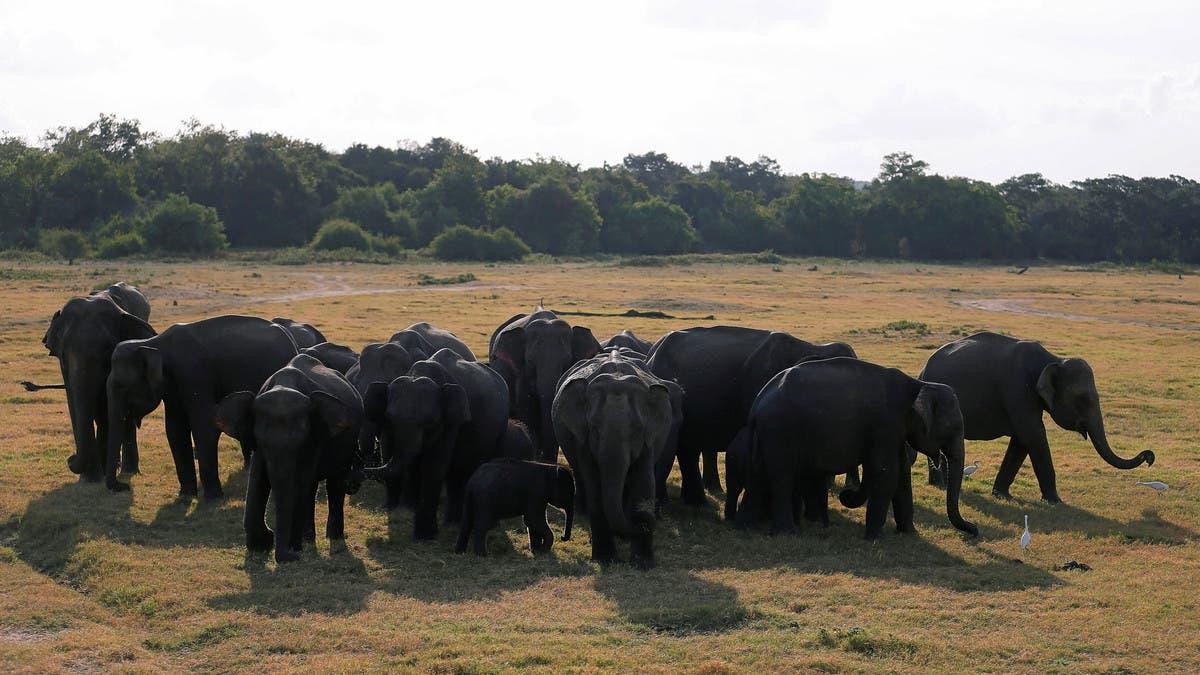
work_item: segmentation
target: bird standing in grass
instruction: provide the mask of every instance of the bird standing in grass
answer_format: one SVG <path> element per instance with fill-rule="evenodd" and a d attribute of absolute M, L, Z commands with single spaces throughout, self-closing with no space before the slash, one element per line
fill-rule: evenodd
<path fill-rule="evenodd" d="M 1028 516 L 1027 513 L 1024 517 L 1025 523 L 1025 529 L 1023 535 L 1021 536 L 1020 543 L 1022 550 L 1025 551 L 1030 543 L 1031 537 L 1028 525 Z"/>
<path fill-rule="evenodd" d="M 1165 483 L 1161 481 L 1139 481 L 1134 484 L 1140 486 L 1146 486 L 1152 488 L 1157 491 L 1162 491 L 1167 490 L 1169 486 Z"/>
<path fill-rule="evenodd" d="M 974 461 L 972 465 L 965 466 L 963 470 L 963 476 L 966 477 L 971 475 L 977 471 L 979 467 L 979 461 Z"/>

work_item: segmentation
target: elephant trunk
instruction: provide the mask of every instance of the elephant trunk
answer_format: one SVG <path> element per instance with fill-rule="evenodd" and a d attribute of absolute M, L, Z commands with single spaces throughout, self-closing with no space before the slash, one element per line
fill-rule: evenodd
<path fill-rule="evenodd" d="M 386 464 L 376 467 L 365 467 L 362 471 L 364 478 L 370 479 L 382 482 L 398 478 L 419 454 L 424 442 L 424 434 L 421 430 L 407 435 L 400 444 L 399 450 L 394 448 L 392 442 L 383 443 L 383 454 L 388 457 Z"/>
<path fill-rule="evenodd" d="M 613 532 L 621 536 L 628 536 L 634 532 L 626 516 L 624 506 L 624 496 L 626 479 L 629 467 L 629 461 L 626 457 L 617 458 L 613 457 L 609 462 L 600 464 L 600 500 L 604 516 Z"/>
<path fill-rule="evenodd" d="M 537 447 L 540 461 L 551 463 L 557 463 L 558 446 L 554 431 L 552 415 L 552 408 L 557 386 L 558 379 L 563 371 L 556 372 L 552 369 L 539 369 L 536 378 L 535 398 L 537 406 L 535 413 L 538 417 Z"/>
<path fill-rule="evenodd" d="M 121 448 L 125 440 L 127 426 L 134 426 L 126 424 L 128 415 L 127 407 L 119 397 L 114 397 L 111 387 L 107 392 L 108 396 L 108 433 L 106 453 L 104 459 L 104 477 L 106 485 L 111 491 L 121 491 L 128 490 L 129 486 L 117 480 L 117 473 L 120 456 Z"/>
<path fill-rule="evenodd" d="M 564 510 L 566 514 L 566 521 L 565 530 L 561 540 L 564 541 L 569 541 L 571 537 L 571 533 L 573 524 L 575 507 L 574 504 L 574 499 L 572 499 Z"/>
<path fill-rule="evenodd" d="M 1132 459 L 1125 459 L 1115 454 L 1109 445 L 1106 437 L 1102 415 L 1098 410 L 1089 417 L 1083 434 L 1090 435 L 1094 447 L 1098 454 L 1110 465 L 1119 469 L 1133 469 L 1144 463 L 1148 465 L 1153 465 L 1156 456 L 1151 450 L 1144 450 Z"/>
<path fill-rule="evenodd" d="M 299 556 L 297 552 L 291 550 L 291 542 L 293 538 L 294 528 L 302 526 L 295 517 L 297 501 L 297 492 L 294 480 L 272 480 L 272 486 L 274 494 L 276 514 L 275 523 L 275 552 L 274 556 L 277 563 L 282 563 L 296 560 Z"/>
<path fill-rule="evenodd" d="M 963 473 L 965 452 L 963 435 L 958 435 L 943 451 L 945 458 L 947 487 L 946 498 L 946 507 L 949 520 L 956 529 L 974 535 L 979 534 L 976 525 L 964 519 L 960 514 L 959 503 Z"/>

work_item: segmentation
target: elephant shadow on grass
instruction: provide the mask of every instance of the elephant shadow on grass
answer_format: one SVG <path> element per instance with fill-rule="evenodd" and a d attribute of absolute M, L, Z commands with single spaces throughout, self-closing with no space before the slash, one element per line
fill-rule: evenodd
<path fill-rule="evenodd" d="M 250 584 L 249 590 L 216 596 L 205 601 L 211 609 L 250 611 L 270 617 L 297 616 L 308 613 L 332 615 L 351 615 L 365 610 L 368 597 L 379 589 L 379 584 L 371 577 L 363 560 L 343 541 L 331 541 L 327 555 L 316 555 L 313 545 L 307 543 L 299 561 L 283 565 L 270 566 L 272 554 L 268 552 L 245 552 L 243 567 Z"/>
<path fill-rule="evenodd" d="M 762 613 L 745 605 L 734 588 L 702 578 L 684 569 L 660 567 L 647 572 L 615 565 L 604 569 L 596 575 L 594 587 L 597 592 L 615 603 L 620 617 L 638 629 L 674 636 L 720 633 L 741 628 L 748 623 L 764 618 Z"/>

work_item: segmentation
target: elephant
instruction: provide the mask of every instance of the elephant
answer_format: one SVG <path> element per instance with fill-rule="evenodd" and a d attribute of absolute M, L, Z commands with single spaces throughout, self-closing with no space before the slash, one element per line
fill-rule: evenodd
<path fill-rule="evenodd" d="M 348 371 L 347 376 L 362 396 L 366 396 L 368 388 L 374 383 L 389 383 L 398 377 L 406 375 L 414 363 L 423 359 L 416 356 L 412 351 L 396 342 L 371 343 L 364 347 L 357 364 Z M 377 455 L 376 446 L 379 435 L 379 428 L 375 420 L 367 417 L 360 428 L 359 445 L 361 454 L 365 457 L 373 458 Z M 399 473 L 385 482 L 385 495 L 384 508 L 390 510 L 400 506 L 403 489 L 403 475 Z M 388 456 L 382 456 L 383 462 L 388 460 Z M 410 496 L 414 496 L 414 491 L 409 491 Z"/>
<path fill-rule="evenodd" d="M 136 425 L 162 402 L 165 409 L 166 433 L 180 485 L 180 496 L 196 496 L 196 460 L 206 499 L 223 498 L 217 466 L 217 444 L 220 432 L 212 416 L 216 405 L 224 396 L 237 391 L 257 391 L 270 376 L 297 355 L 293 338 L 285 328 L 261 318 L 236 315 L 223 315 L 189 323 L 175 324 L 154 337 L 122 341 L 114 350 L 106 385 L 108 401 L 108 444 L 105 478 L 108 488 L 117 492 L 130 488 L 116 478 L 118 451 Z M 243 456 L 248 463 L 254 447 L 243 443 Z"/>
<path fill-rule="evenodd" d="M 726 451 L 726 502 L 724 512 L 724 519 L 731 522 L 735 521 L 738 513 L 738 501 L 744 490 L 751 453 L 749 429 L 744 426 L 736 435 Z M 817 484 L 810 480 L 801 482 L 799 475 L 793 493 L 793 518 L 798 521 L 801 517 L 828 526 L 828 492 L 824 485 Z M 756 518 L 760 520 L 771 517 L 769 511 L 760 499 Z"/>
<path fill-rule="evenodd" d="M 377 382 L 369 384 L 364 401 L 365 418 L 378 426 L 385 465 L 366 469 L 366 477 L 387 482 L 409 473 L 406 485 L 415 487 L 414 539 L 431 539 L 437 536 L 437 510 L 443 484 L 447 492 L 446 522 L 455 522 L 462 513 L 463 493 L 467 480 L 480 464 L 496 457 L 503 447 L 508 427 L 508 395 L 503 379 L 485 364 L 466 360 L 450 349 L 441 349 L 428 359 L 413 364 L 408 373 L 387 383 Z"/>
<path fill-rule="evenodd" d="M 269 550 L 274 543 L 276 561 L 282 563 L 298 559 L 306 533 L 315 533 L 313 506 L 319 481 L 325 480 L 329 507 L 325 535 L 330 540 L 344 539 L 344 497 L 356 492 L 362 481 L 361 465 L 357 453 L 357 428 L 362 418 L 362 399 L 344 376 L 309 355 L 299 354 L 264 382 L 258 392 L 242 391 L 227 395 L 216 407 L 215 422 L 224 433 L 255 448 L 251 461 L 244 519 L 247 550 Z M 269 493 L 275 492 L 275 535 L 263 523 Z"/>
<path fill-rule="evenodd" d="M 614 347 L 621 347 L 629 349 L 639 353 L 644 356 L 648 356 L 652 347 L 651 343 L 636 336 L 632 331 L 625 329 L 620 333 L 616 334 L 601 342 L 600 346 L 602 350 L 607 350 Z"/>
<path fill-rule="evenodd" d="M 312 347 L 316 345 L 327 341 L 324 335 L 315 327 L 310 324 L 295 321 L 288 318 L 276 317 L 271 320 L 271 322 L 284 327 L 293 338 L 295 342 L 297 349 Z"/>
<path fill-rule="evenodd" d="M 578 493 L 582 496 L 591 523 L 592 559 L 602 563 L 617 560 L 614 534 L 631 541 L 630 563 L 644 570 L 654 566 L 653 532 L 655 524 L 655 465 L 660 455 L 667 451 L 673 423 L 671 391 L 667 384 L 633 361 L 608 352 L 577 365 L 560 380 L 552 407 L 553 424 L 564 455 L 575 473 Z"/>
<path fill-rule="evenodd" d="M 53 315 L 42 342 L 51 354 L 59 360 L 72 428 L 75 454 L 68 458 L 68 467 L 84 481 L 97 482 L 103 479 L 106 460 L 105 446 L 109 430 L 107 383 L 113 351 L 123 340 L 152 338 L 157 333 L 145 319 L 124 309 L 123 304 L 148 315 L 148 304 L 141 298 L 144 307 L 135 301 L 141 297 L 135 287 L 122 283 L 103 291 L 71 299 Z M 139 467 L 136 428 L 132 423 L 121 420 L 123 453 L 121 464 L 125 473 L 138 473 Z M 48 388 L 52 385 L 31 385 L 38 388 Z"/>
<path fill-rule="evenodd" d="M 552 463 L 557 462 L 558 446 L 551 414 L 551 409 L 560 377 L 579 361 L 590 358 L 600 351 L 599 344 L 589 329 L 571 325 L 540 305 L 531 313 L 515 315 L 500 325 L 492 335 L 489 343 L 491 367 L 501 374 L 509 389 L 511 415 L 527 425 L 534 439 L 541 460 Z"/>
<path fill-rule="evenodd" d="M 681 493 L 684 503 L 698 505 L 705 503 L 705 487 L 720 491 L 715 454 L 727 448 L 739 429 L 744 426 L 751 406 L 760 389 L 775 375 L 786 368 L 807 360 L 856 355 L 851 345 L 840 342 L 813 344 L 782 332 L 731 326 L 686 328 L 668 333 L 654 345 L 647 363 L 650 372 L 661 379 L 675 381 L 684 388 L 683 419 L 674 453 L 678 458 L 682 482 Z M 660 501 L 666 498 L 666 480 L 670 470 L 670 461 L 660 466 L 657 478 L 657 490 Z M 702 450 L 704 454 L 704 476 L 702 481 L 699 463 Z"/>
<path fill-rule="evenodd" d="M 359 362 L 359 354 L 349 347 L 329 342 L 322 342 L 310 347 L 301 348 L 298 352 L 310 355 L 319 360 L 327 367 L 331 368 L 344 375 Z"/>
<path fill-rule="evenodd" d="M 736 517 L 739 527 L 751 527 L 760 504 L 770 504 L 773 534 L 791 532 L 794 528 L 794 493 L 798 477 L 805 490 L 818 485 L 823 492 L 825 477 L 863 466 L 862 488 L 844 490 L 840 498 L 848 507 L 866 501 L 866 539 L 878 539 L 891 503 L 898 532 L 914 532 L 911 476 L 907 445 L 931 457 L 945 456 L 949 473 L 946 506 L 948 518 L 955 528 L 975 536 L 977 527 L 963 518 L 958 510 L 964 459 L 963 419 L 955 393 L 948 385 L 921 381 L 895 369 L 845 357 L 806 362 L 784 370 L 769 381 L 755 399 L 748 421 L 751 457 L 745 496 Z"/>
<path fill-rule="evenodd" d="M 125 311 L 148 323 L 151 311 L 150 305 L 144 294 L 135 286 L 120 280 L 104 289 L 93 291 L 88 296 L 107 297 Z"/>
<path fill-rule="evenodd" d="M 401 344 L 415 354 L 419 354 L 418 360 L 423 360 L 428 358 L 439 349 L 448 348 L 455 352 L 463 359 L 469 361 L 477 361 L 476 356 L 464 342 L 451 332 L 446 330 L 437 328 L 426 322 L 419 322 L 412 325 L 392 335 L 388 341 Z"/>
<path fill-rule="evenodd" d="M 509 419 L 507 425 L 505 436 L 503 437 L 498 455 L 499 458 L 504 458 L 528 460 L 533 460 L 536 455 L 536 451 L 526 426 L 518 420 Z"/>
<path fill-rule="evenodd" d="M 548 504 L 563 510 L 566 515 L 566 523 L 562 541 L 570 540 L 574 514 L 575 488 L 574 478 L 569 468 L 557 465 L 517 459 L 498 459 L 482 464 L 472 475 L 466 484 L 461 527 L 455 549 L 459 553 L 465 553 L 469 540 L 473 543 L 474 552 L 480 556 L 486 556 L 486 535 L 498 520 L 521 516 L 528 531 L 531 551 L 535 553 L 550 551 L 554 538 L 546 518 L 546 508 Z"/>
<path fill-rule="evenodd" d="M 1109 447 L 1092 368 L 1083 359 L 1057 357 L 1039 343 L 987 332 L 980 332 L 943 345 L 928 360 L 920 376 L 922 380 L 947 384 L 956 392 L 963 412 L 966 440 L 988 440 L 1009 435 L 1010 442 L 994 481 L 992 492 L 997 498 L 1010 499 L 1009 489 L 1027 455 L 1030 459 L 1044 500 L 1051 503 L 1061 503 L 1043 419 L 1044 410 L 1062 428 L 1080 433 L 1086 439 L 1090 438 L 1096 451 L 1108 464 L 1119 469 L 1133 469 L 1144 463 L 1152 466 L 1156 458 L 1152 451 L 1145 450 L 1132 459 L 1122 459 Z M 941 472 L 930 464 L 930 483 L 941 484 Z"/>

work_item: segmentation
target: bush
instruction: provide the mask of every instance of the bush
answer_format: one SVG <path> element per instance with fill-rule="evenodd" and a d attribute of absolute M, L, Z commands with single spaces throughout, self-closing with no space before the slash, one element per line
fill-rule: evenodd
<path fill-rule="evenodd" d="M 357 224 L 345 219 L 336 218 L 327 221 L 322 224 L 315 235 L 310 245 L 314 250 L 332 250 L 346 248 L 362 251 L 368 251 L 372 248 L 366 232 Z"/>
<path fill-rule="evenodd" d="M 530 248 L 509 228 L 501 228 L 494 232 L 489 232 L 460 225 L 456 225 L 445 230 L 432 240 L 430 248 L 434 257 L 441 260 L 477 260 L 484 261 L 517 260 L 530 253 Z"/>
<path fill-rule="evenodd" d="M 227 246 L 224 227 L 214 208 L 191 202 L 186 196 L 176 194 L 169 197 L 151 208 L 145 218 L 137 225 L 146 246 L 157 251 L 195 255 L 211 255 Z"/>
<path fill-rule="evenodd" d="M 79 231 L 65 229 L 48 229 L 42 231 L 39 236 L 39 248 L 49 256 L 66 259 L 69 265 L 73 264 L 74 260 L 84 255 L 87 249 L 86 239 Z"/>
<path fill-rule="evenodd" d="M 104 259 L 120 258 L 141 253 L 145 250 L 145 240 L 141 235 L 135 232 L 116 234 L 98 241 L 96 252 L 97 257 Z"/>
<path fill-rule="evenodd" d="M 393 257 L 399 256 L 403 250 L 403 246 L 399 237 L 392 236 L 368 235 L 371 251 Z"/>

